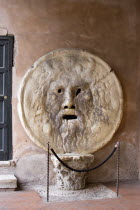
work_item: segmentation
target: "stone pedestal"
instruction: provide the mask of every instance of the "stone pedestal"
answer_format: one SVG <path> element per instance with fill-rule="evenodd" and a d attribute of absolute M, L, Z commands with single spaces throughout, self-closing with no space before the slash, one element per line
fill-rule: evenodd
<path fill-rule="evenodd" d="M 51 155 L 51 159 L 55 168 L 54 169 L 54 170 L 56 174 L 56 182 L 58 189 L 65 190 L 77 190 L 85 188 L 86 181 L 87 175 L 88 172 L 75 172 L 70 170 L 64 166 L 58 161 L 54 155 Z M 81 170 L 90 168 L 94 160 L 94 155 L 88 154 L 84 155 L 80 154 L 63 154 L 59 155 L 60 159 L 64 162 L 69 166 L 75 169 L 79 169 Z"/>

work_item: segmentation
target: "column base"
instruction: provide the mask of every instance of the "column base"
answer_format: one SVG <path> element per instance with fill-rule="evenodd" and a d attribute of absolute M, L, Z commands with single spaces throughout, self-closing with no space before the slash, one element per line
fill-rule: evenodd
<path fill-rule="evenodd" d="M 85 188 L 87 175 L 88 172 L 75 172 L 70 170 L 61 164 L 54 155 L 51 155 L 51 159 L 55 168 L 54 169 L 54 170 L 56 174 L 56 184 L 58 189 L 65 190 L 78 190 L 83 189 Z M 91 168 L 90 167 L 94 160 L 94 155 L 88 154 L 71 154 L 67 153 L 62 155 L 63 154 L 58 155 L 62 161 L 66 163 L 69 166 L 75 169 L 81 169 L 79 170 Z"/>

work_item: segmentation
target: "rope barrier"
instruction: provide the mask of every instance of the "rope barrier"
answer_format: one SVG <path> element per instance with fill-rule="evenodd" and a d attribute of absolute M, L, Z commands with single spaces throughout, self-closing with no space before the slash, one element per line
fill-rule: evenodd
<path fill-rule="evenodd" d="M 115 152 L 118 146 L 119 146 L 119 142 L 118 141 L 113 150 L 105 160 L 98 165 L 90 169 L 82 169 L 84 170 L 75 169 L 69 166 L 61 160 L 53 149 L 51 149 L 52 152 L 54 156 L 58 159 L 61 164 L 64 164 L 62 165 L 69 169 L 76 172 L 88 172 L 94 170 L 98 168 L 108 161 L 112 156 Z"/>

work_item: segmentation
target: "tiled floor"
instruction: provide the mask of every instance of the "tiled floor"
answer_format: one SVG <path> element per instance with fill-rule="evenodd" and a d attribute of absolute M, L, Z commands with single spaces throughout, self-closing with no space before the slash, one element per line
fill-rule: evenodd
<path fill-rule="evenodd" d="M 52 210 L 111 210 L 109 209 L 114 210 L 116 209 L 121 210 L 140 210 L 140 181 L 134 181 L 132 182 L 121 183 L 120 186 L 120 193 L 122 196 L 118 198 L 97 200 L 68 202 L 54 203 L 43 203 L 41 199 L 37 193 L 33 191 L 29 191 L 5 192 L 0 192 L 0 210 L 9 210 L 13 209 L 24 210 L 41 210 L 45 209 Z M 111 184 L 107 184 L 106 186 L 113 190 L 115 190 L 115 186 Z"/>

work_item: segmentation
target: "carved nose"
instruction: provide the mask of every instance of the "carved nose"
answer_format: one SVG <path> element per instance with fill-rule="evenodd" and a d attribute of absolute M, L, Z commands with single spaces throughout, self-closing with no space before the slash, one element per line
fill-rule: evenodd
<path fill-rule="evenodd" d="M 73 106 L 64 106 L 64 109 L 75 109 L 75 105 L 71 105 Z"/>
<path fill-rule="evenodd" d="M 72 97 L 69 97 L 68 99 L 67 97 L 63 104 L 63 108 L 66 109 L 75 109 L 74 101 L 73 101 Z"/>
<path fill-rule="evenodd" d="M 71 90 L 69 87 L 67 88 L 66 89 L 64 97 L 64 101 L 62 105 L 62 108 L 65 109 L 75 109 L 74 98 Z"/>

